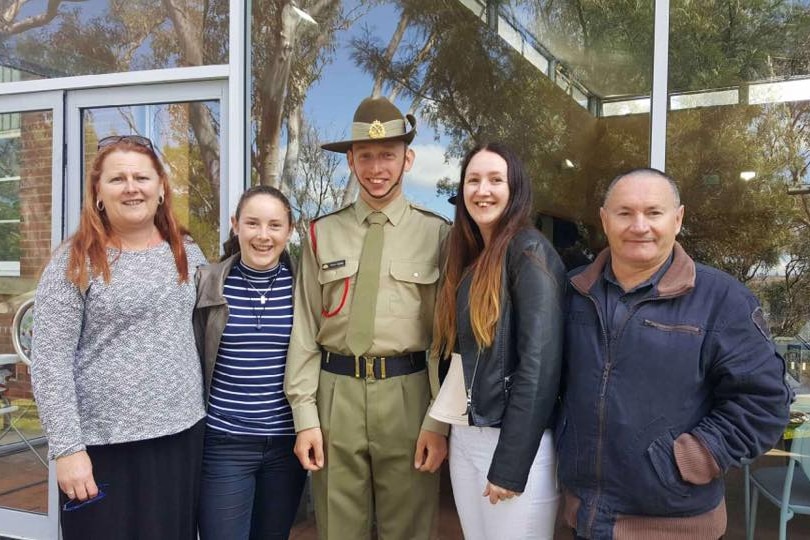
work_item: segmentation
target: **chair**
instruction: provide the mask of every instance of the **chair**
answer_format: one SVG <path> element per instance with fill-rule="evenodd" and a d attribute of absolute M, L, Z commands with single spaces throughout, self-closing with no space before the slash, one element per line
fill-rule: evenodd
<path fill-rule="evenodd" d="M 752 540 L 755 532 L 758 497 L 760 493 L 771 502 L 780 508 L 779 540 L 785 540 L 787 522 L 796 514 L 810 514 L 810 421 L 795 428 L 790 452 L 780 452 L 776 455 L 785 455 L 789 460 L 786 466 L 771 467 L 756 469 L 750 473 L 751 500 L 750 513 L 750 522 L 747 528 L 747 540 Z"/>
<path fill-rule="evenodd" d="M 18 359 L 30 366 L 31 331 L 33 319 L 33 299 L 29 299 L 18 308 L 12 323 L 12 340 Z M 0 415 L 4 420 L 3 424 L 5 426 L 0 434 L 0 441 L 13 430 L 21 441 L 33 452 L 44 467 L 49 468 L 47 463 L 15 425 L 13 414 L 19 410 L 18 406 L 12 404 L 4 396 L 0 396 Z M 5 381 L 12 373 L 8 370 L 0 370 L 0 387 L 5 388 Z M 2 355 L 6 356 L 16 356 L 14 355 Z"/>

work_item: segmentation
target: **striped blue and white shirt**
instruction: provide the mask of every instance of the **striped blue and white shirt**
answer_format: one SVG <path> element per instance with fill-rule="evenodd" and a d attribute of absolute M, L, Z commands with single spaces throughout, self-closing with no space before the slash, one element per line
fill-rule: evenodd
<path fill-rule="evenodd" d="M 225 281 L 223 293 L 229 308 L 228 320 L 221 338 L 211 384 L 207 422 L 209 428 L 239 435 L 295 435 L 292 413 L 283 390 L 284 373 L 293 317 L 292 278 L 290 270 L 282 263 L 269 270 L 263 271 L 254 270 L 240 261 L 233 266 Z"/>

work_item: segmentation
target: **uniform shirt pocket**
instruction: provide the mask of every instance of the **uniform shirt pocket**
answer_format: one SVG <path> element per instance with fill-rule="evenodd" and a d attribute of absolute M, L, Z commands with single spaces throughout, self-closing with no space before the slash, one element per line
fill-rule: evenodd
<path fill-rule="evenodd" d="M 356 280 L 356 275 L 358 270 L 359 262 L 356 260 L 347 259 L 344 266 L 332 267 L 324 265 L 319 269 L 318 276 L 318 280 L 322 288 L 322 315 L 325 317 L 331 317 L 336 315 L 342 311 L 346 304 L 351 283 Z"/>
<path fill-rule="evenodd" d="M 424 293 L 433 291 L 439 277 L 439 268 L 435 263 L 407 260 L 391 260 L 389 270 L 393 285 L 387 293 L 389 309 L 392 316 L 402 318 L 414 318 L 420 316 Z"/>

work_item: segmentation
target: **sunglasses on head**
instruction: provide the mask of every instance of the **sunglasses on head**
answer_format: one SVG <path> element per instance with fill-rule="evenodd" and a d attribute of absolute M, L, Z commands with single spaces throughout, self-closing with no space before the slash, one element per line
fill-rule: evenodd
<path fill-rule="evenodd" d="M 149 138 L 138 135 L 113 135 L 102 138 L 98 141 L 97 150 L 122 142 L 126 142 L 145 147 L 154 152 L 154 148 L 152 142 Z"/>

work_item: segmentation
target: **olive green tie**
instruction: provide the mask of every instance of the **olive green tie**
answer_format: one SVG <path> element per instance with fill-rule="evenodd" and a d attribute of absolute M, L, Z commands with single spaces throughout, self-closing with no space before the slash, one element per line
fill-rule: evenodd
<path fill-rule="evenodd" d="M 358 358 L 369 350 L 372 344 L 374 331 L 374 323 L 379 285 L 383 240 L 383 226 L 387 221 L 386 215 L 380 212 L 373 212 L 366 218 L 370 225 L 366 233 L 359 264 L 358 273 L 354 291 L 346 336 L 346 343 L 350 351 Z"/>

